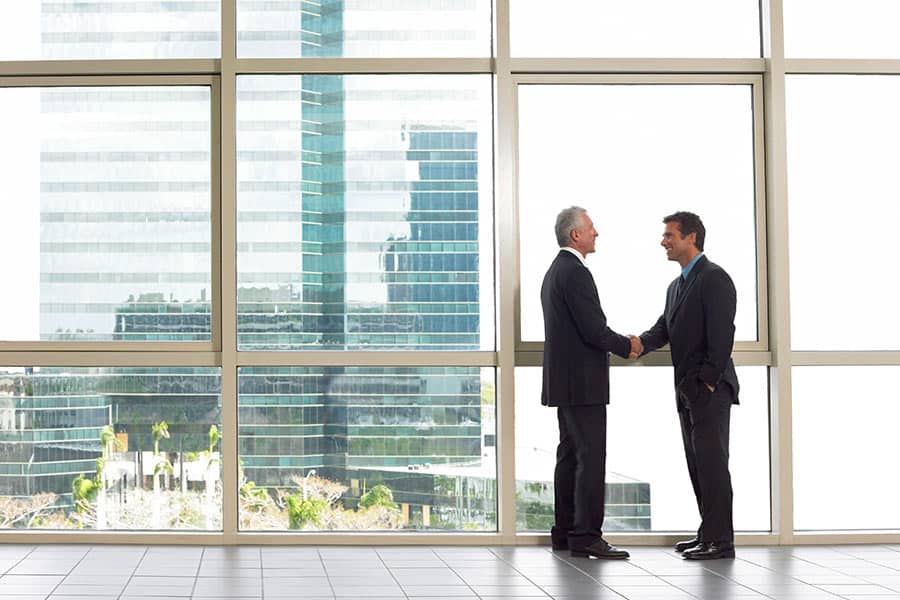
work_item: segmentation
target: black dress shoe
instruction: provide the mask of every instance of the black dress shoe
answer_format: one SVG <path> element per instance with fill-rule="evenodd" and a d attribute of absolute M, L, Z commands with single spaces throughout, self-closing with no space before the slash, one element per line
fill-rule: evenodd
<path fill-rule="evenodd" d="M 683 541 L 677 542 L 674 547 L 674 550 L 679 553 L 684 552 L 700 545 L 701 541 L 696 538 L 692 538 L 694 539 Z"/>
<path fill-rule="evenodd" d="M 731 559 L 735 558 L 735 550 L 733 544 L 727 544 L 715 542 L 708 543 L 704 542 L 693 549 L 685 551 L 683 555 L 685 559 L 694 560 L 709 560 L 730 558 Z"/>
<path fill-rule="evenodd" d="M 568 540 L 563 541 L 551 540 L 551 546 L 553 551 L 564 551 L 569 550 Z"/>
<path fill-rule="evenodd" d="M 626 559 L 630 556 L 627 551 L 619 549 L 602 539 L 600 539 L 582 549 L 572 549 L 570 553 L 573 557 L 590 557 L 602 559 Z"/>

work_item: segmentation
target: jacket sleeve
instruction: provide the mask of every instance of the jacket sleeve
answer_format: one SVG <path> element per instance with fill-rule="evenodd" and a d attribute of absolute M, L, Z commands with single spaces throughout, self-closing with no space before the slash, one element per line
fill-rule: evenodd
<path fill-rule="evenodd" d="M 663 314 L 652 327 L 640 335 L 640 339 L 644 349 L 644 355 L 657 349 L 665 345 L 669 341 L 669 337 L 666 323 L 665 314 Z"/>
<path fill-rule="evenodd" d="M 631 347 L 629 338 L 619 334 L 608 327 L 606 318 L 601 307 L 596 287 L 590 272 L 587 268 L 579 268 L 574 270 L 571 278 L 565 287 L 564 291 L 566 303 L 572 313 L 573 320 L 580 336 L 585 343 L 602 351 L 608 351 L 624 358 L 628 357 Z"/>
<path fill-rule="evenodd" d="M 706 327 L 706 355 L 700 369 L 699 378 L 705 383 L 711 386 L 717 386 L 727 366 L 732 353 L 735 333 L 736 291 L 732 281 L 725 271 L 718 269 L 706 274 L 702 282 L 701 297 Z"/>

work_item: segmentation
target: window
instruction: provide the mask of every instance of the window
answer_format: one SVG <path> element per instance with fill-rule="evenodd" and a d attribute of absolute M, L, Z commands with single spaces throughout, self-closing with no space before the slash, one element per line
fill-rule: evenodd
<path fill-rule="evenodd" d="M 476 350 L 493 348 L 492 146 L 489 78 L 481 76 L 328 76 L 246 76 L 238 79 L 238 330 L 240 348 L 259 350 L 326 349 Z"/>
<path fill-rule="evenodd" d="M 0 306 L 0 339 L 62 341 L 203 341 L 211 338 L 211 121 L 210 88 L 203 86 L 0 88 L 0 127 L 5 133 L 0 145 L 4 176 L 0 181 L 0 195 L 16 201 L 5 203 L 0 253 L 9 258 L 8 281 L 15 281 L 16 293 L 4 294 Z"/>
<path fill-rule="evenodd" d="M 220 57 L 221 0 L 170 0 L 159 2 L 143 0 L 124 2 L 105 0 L 56 0 L 4 3 L 0 9 L 0 60 L 204 58 Z"/>
<path fill-rule="evenodd" d="M 705 249 L 709 258 L 730 273 L 738 292 L 736 341 L 756 341 L 758 332 L 756 215 L 752 91 L 750 85 L 519 85 L 519 215 L 521 340 L 543 340 L 540 292 L 542 277 L 559 250 L 553 229 L 557 212 L 574 204 L 588 209 L 599 235 L 596 254 L 588 258 L 610 326 L 623 334 L 642 332 L 651 326 L 663 311 L 667 284 L 680 273 L 676 264 L 667 264 L 661 244 L 664 216 L 681 209 L 699 213 L 707 229 Z"/>
<path fill-rule="evenodd" d="M 242 57 L 444 57 L 488 56 L 490 51 L 491 0 L 456 0 L 452 2 L 409 0 L 363 0 L 342 3 L 337 11 L 332 3 L 304 1 L 265 2 L 242 1 L 237 3 L 238 55 Z"/>
<path fill-rule="evenodd" d="M 240 492 L 241 528 L 245 530 L 343 530 L 457 529 L 496 530 L 496 448 L 489 440 L 496 435 L 493 369 L 474 368 L 254 367 L 239 370 L 239 450 L 242 467 Z"/>
<path fill-rule="evenodd" d="M 213 368 L 170 367 L 162 368 L 125 367 L 107 368 L 39 367 L 0 369 L 0 495 L 3 499 L 5 528 L 127 530 L 222 530 L 221 448 L 217 437 L 221 429 L 220 369 Z"/>
<path fill-rule="evenodd" d="M 783 0 L 785 47 L 785 55 L 790 58 L 878 58 L 895 59 L 900 58 L 900 43 L 896 35 L 896 24 L 900 18 L 900 6 L 892 0 L 855 0 L 851 3 L 840 0 Z"/>
<path fill-rule="evenodd" d="M 794 521 L 796 530 L 900 529 L 900 516 L 895 509 L 900 499 L 900 484 L 891 467 L 884 468 L 896 453 L 896 425 L 900 416 L 896 401 L 891 395 L 900 374 L 900 368 L 893 366 L 858 366 L 822 367 L 795 367 L 793 374 L 794 470 Z"/>
<path fill-rule="evenodd" d="M 674 396 L 671 368 L 612 368 L 611 373 L 610 402 L 607 408 L 606 532 L 631 531 L 695 531 L 699 517 L 685 462 Z M 556 409 L 540 405 L 541 368 L 517 368 L 516 373 L 516 435 L 517 527 L 520 532 L 529 531 L 547 532 L 553 521 L 553 475 L 558 434 Z M 734 493 L 734 526 L 737 531 L 766 531 L 770 529 L 769 490 L 767 369 L 759 367 L 738 367 L 741 404 L 731 410 L 730 463 Z"/>
<path fill-rule="evenodd" d="M 760 57 L 759 26 L 759 4 L 752 0 L 734 0 L 727 2 L 712 0 L 693 0 L 678 2 L 663 0 L 633 0 L 626 2 L 607 0 L 558 0 L 552 4 L 533 0 L 510 1 L 511 33 L 511 51 L 513 56 L 536 57 Z"/>
<path fill-rule="evenodd" d="M 900 78 L 893 76 L 789 76 L 787 90 L 791 257 L 792 347 L 797 350 L 899 350 L 900 323 L 896 318 L 896 295 L 900 289 L 895 277 L 885 276 L 883 257 L 891 256 L 894 224 L 900 214 L 895 200 L 900 189 L 894 173 L 900 152 L 895 141 L 900 133 L 900 121 L 894 108 L 900 100 Z M 849 240 L 842 251 L 828 251 L 841 237 Z M 859 243 L 848 242 L 855 237 Z"/>

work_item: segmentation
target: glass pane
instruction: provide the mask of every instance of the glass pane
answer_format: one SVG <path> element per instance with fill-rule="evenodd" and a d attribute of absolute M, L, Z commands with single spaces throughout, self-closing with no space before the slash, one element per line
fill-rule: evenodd
<path fill-rule="evenodd" d="M 0 303 L 0 340 L 159 340 L 178 341 L 210 339 L 211 242 L 210 91 L 209 87 L 162 87 L 4 88 L 0 95 L 0 197 L 5 198 L 0 253 L 7 258 L 5 277 L 15 284 L 15 293 L 4 294 Z"/>
<path fill-rule="evenodd" d="M 491 0 L 356 0 L 316 2 L 305 0 L 260 1 L 255 0 L 237 0 L 237 50 L 240 57 L 485 57 L 491 54 Z"/>
<path fill-rule="evenodd" d="M 897 425 L 900 413 L 894 390 L 900 377 L 900 366 L 860 366 L 830 367 L 794 367 L 793 372 L 793 417 L 794 525 L 796 530 L 850 530 L 900 529 L 900 479 L 890 474 L 895 467 L 890 466 L 897 455 Z"/>
<path fill-rule="evenodd" d="M 221 369 L 185 367 L 150 368 L 136 367 L 98 368 L 49 367 L 0 368 L 0 498 L 4 527 L 22 529 L 171 530 L 222 530 L 222 507 L 219 432 L 221 428 Z"/>
<path fill-rule="evenodd" d="M 788 76 L 786 97 L 790 212 L 791 314 L 792 346 L 795 350 L 900 350 L 900 320 L 896 319 L 896 298 L 900 290 L 900 282 L 885 272 L 885 259 L 893 254 L 894 227 L 900 215 L 897 199 L 900 187 L 896 174 L 900 151 L 896 141 L 900 135 L 900 76 Z M 842 252 L 825 252 L 824 239 L 836 236 L 856 237 L 863 244 L 858 252 L 850 246 Z"/>
<path fill-rule="evenodd" d="M 668 263 L 662 246 L 663 217 L 680 209 L 699 213 L 707 230 L 705 249 L 708 258 L 728 271 L 737 289 L 736 340 L 757 340 L 756 234 L 754 168 L 753 116 L 750 85 L 519 85 L 519 151 L 520 299 L 522 340 L 544 340 L 540 292 L 543 275 L 559 251 L 553 230 L 558 211 L 575 203 L 587 209 L 599 234 L 596 253 L 587 257 L 611 328 L 623 334 L 639 333 L 650 327 L 663 312 L 667 285 L 681 273 L 677 263 Z"/>
<path fill-rule="evenodd" d="M 492 167 L 491 79 L 487 76 L 247 76 L 238 78 L 238 332 L 240 349 L 394 349 L 473 350 L 493 348 Z"/>
<path fill-rule="evenodd" d="M 783 0 L 785 55 L 790 58 L 900 58 L 900 39 L 897 35 L 897 24 L 900 20 L 900 5 L 894 0 L 855 0 L 851 2 L 844 0 Z"/>
<path fill-rule="evenodd" d="M 25 0 L 0 4 L 0 60 L 209 58 L 220 57 L 220 0 L 170 0 L 162 1 L 140 0 Z"/>
<path fill-rule="evenodd" d="M 695 531 L 700 521 L 684 457 L 680 426 L 676 410 L 671 368 L 655 367 L 611 368 L 611 401 L 608 407 L 606 506 L 605 531 Z M 768 403 L 767 371 L 765 367 L 738 367 L 741 405 L 731 408 L 730 467 L 734 492 L 734 528 L 741 531 L 766 531 L 770 530 Z M 553 522 L 553 477 L 558 436 L 556 409 L 540 405 L 541 368 L 516 368 L 516 430 L 517 527 L 519 531 L 548 532 Z"/>
<path fill-rule="evenodd" d="M 286 367 L 282 368 L 241 368 L 239 374 L 240 527 L 244 530 L 458 530 L 496 530 L 496 443 L 494 377 L 493 369 L 451 368 Z"/>
<path fill-rule="evenodd" d="M 513 56 L 528 57 L 760 57 L 759 3 L 755 0 L 683 0 L 679 2 L 668 0 L 630 0 L 626 2 L 611 0 L 557 0 L 551 4 L 534 0 L 516 0 L 510 2 L 511 36 L 511 52 Z"/>

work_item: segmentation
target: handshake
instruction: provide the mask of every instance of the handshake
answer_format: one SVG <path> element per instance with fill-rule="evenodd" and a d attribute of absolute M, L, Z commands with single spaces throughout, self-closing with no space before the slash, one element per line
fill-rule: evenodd
<path fill-rule="evenodd" d="M 630 353 L 628 357 L 630 360 L 637 359 L 643 352 L 643 346 L 639 338 L 634 335 L 630 335 L 631 346 Z"/>

